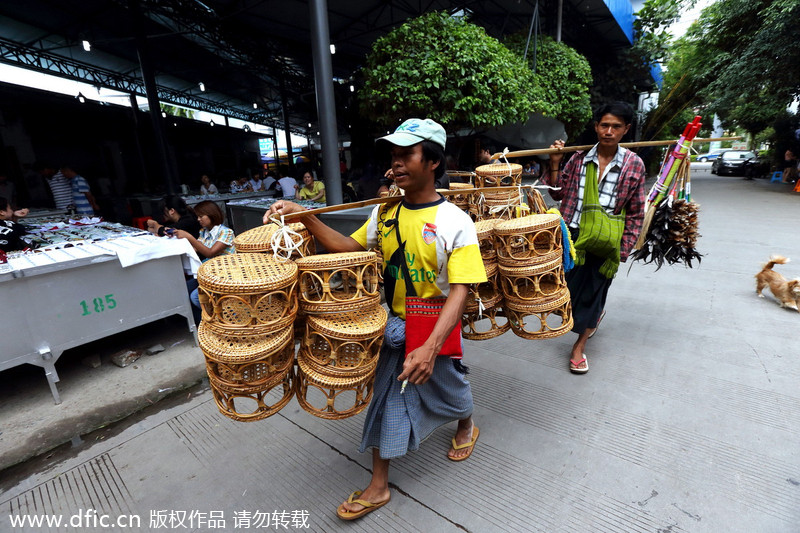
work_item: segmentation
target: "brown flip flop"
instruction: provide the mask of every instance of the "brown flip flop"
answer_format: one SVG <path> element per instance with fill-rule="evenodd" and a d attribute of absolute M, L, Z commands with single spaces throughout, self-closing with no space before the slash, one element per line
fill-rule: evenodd
<path fill-rule="evenodd" d="M 343 508 L 344 503 L 337 508 L 337 515 L 340 519 L 349 521 L 357 519 L 381 507 L 390 501 L 391 496 L 382 502 L 375 503 L 356 498 L 362 494 L 362 491 L 354 491 L 348 498 L 347 503 L 356 503 L 363 506 L 364 509 L 357 511 L 349 511 Z"/>
<path fill-rule="evenodd" d="M 472 440 L 466 443 L 459 445 L 456 443 L 455 438 L 451 438 L 451 445 L 453 450 L 458 450 L 466 448 L 470 448 L 468 453 L 464 456 L 455 458 L 450 456 L 448 452 L 447 458 L 453 461 L 457 462 L 465 460 L 470 457 L 473 451 L 474 451 L 474 447 L 478 439 L 480 431 L 476 425 L 473 425 Z"/>

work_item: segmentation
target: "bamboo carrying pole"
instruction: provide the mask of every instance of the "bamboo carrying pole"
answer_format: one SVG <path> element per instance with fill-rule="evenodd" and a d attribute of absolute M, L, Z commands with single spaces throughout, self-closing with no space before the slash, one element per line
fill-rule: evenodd
<path fill-rule="evenodd" d="M 564 153 L 590 149 L 595 145 L 584 145 L 580 146 L 568 146 L 558 149 L 549 148 L 514 151 L 505 154 L 506 158 L 524 157 L 540 155 L 546 155 L 558 153 Z M 663 140 L 661 141 L 644 141 L 625 143 L 621 143 L 618 145 L 627 148 L 633 148 L 657 146 L 666 146 L 677 143 L 677 140 Z M 740 140 L 742 136 L 733 136 L 731 137 L 725 137 L 701 139 L 694 138 L 693 143 L 703 143 L 721 141 Z M 498 159 L 504 156 L 503 152 L 492 155 L 492 159 Z"/>
<path fill-rule="evenodd" d="M 291 221 L 307 216 L 328 213 L 397 201 L 402 199 L 403 195 L 398 195 L 330 206 L 284 215 L 284 221 Z M 538 149 L 509 152 L 505 154 L 505 158 L 570 152 L 591 149 L 595 145 L 585 145 L 583 146 L 566 146 L 560 149 Z M 532 185 L 523 185 L 519 186 L 508 186 L 450 190 L 438 190 L 443 196 L 457 195 L 488 190 L 497 191 L 532 187 Z M 620 143 L 621 147 L 632 148 L 650 146 L 666 146 L 677 143 L 676 139 L 664 141 L 645 141 L 626 143 Z M 694 139 L 692 143 L 701 143 L 717 141 L 739 140 L 741 136 L 726 137 L 702 139 Z M 469 175 L 473 173 L 456 171 L 447 174 L 454 175 Z M 503 156 L 502 152 L 492 155 L 493 160 Z"/>
<path fill-rule="evenodd" d="M 328 206 L 284 215 L 284 221 L 288 222 L 307 216 L 333 212 L 392 202 L 402 200 L 405 196 L 399 195 L 376 198 L 350 203 Z M 488 187 L 450 190 L 438 189 L 437 191 L 444 196 L 450 196 L 485 191 L 515 190 L 521 188 L 530 188 L 535 185 L 517 185 L 513 186 L 508 186 Z"/>

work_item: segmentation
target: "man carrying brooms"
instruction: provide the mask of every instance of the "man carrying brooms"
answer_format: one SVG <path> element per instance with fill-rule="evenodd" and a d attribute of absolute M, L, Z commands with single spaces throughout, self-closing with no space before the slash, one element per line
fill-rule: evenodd
<path fill-rule="evenodd" d="M 594 126 L 599 142 L 587 152 L 577 151 L 561 170 L 562 154 L 551 154 L 549 170 L 543 178 L 547 184 L 558 189 L 549 191 L 553 199 L 561 201 L 561 213 L 570 231 L 577 255 L 576 266 L 566 274 L 571 299 L 574 324 L 572 331 L 579 335 L 570 352 L 569 368 L 572 373 L 588 373 L 588 362 L 585 351 L 587 340 L 594 335 L 605 313 L 604 309 L 609 288 L 621 261 L 625 261 L 630 253 L 641 230 L 645 206 L 645 168 L 641 159 L 634 153 L 618 144 L 630 128 L 634 110 L 628 104 L 617 102 L 604 105 L 596 111 Z M 563 148 L 564 142 L 558 139 L 550 148 Z"/>

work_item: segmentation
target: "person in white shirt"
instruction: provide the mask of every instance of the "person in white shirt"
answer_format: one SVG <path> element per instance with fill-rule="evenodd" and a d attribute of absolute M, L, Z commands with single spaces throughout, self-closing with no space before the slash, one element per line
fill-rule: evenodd
<path fill-rule="evenodd" d="M 257 172 L 253 172 L 252 177 L 249 181 L 252 191 L 256 192 L 264 190 L 263 187 L 263 182 L 260 172 L 256 171 Z"/>
<path fill-rule="evenodd" d="M 272 172 L 273 171 L 268 171 L 263 180 L 262 186 L 264 191 L 274 190 L 277 186 L 277 181 Z"/>
<path fill-rule="evenodd" d="M 292 177 L 288 176 L 281 176 L 279 180 L 277 186 L 280 190 L 276 196 L 287 197 L 294 197 L 297 185 L 297 181 Z"/>
<path fill-rule="evenodd" d="M 202 195 L 208 195 L 219 194 L 217 187 L 212 183 L 209 176 L 204 174 L 201 178 L 202 183 L 200 189 Z"/>

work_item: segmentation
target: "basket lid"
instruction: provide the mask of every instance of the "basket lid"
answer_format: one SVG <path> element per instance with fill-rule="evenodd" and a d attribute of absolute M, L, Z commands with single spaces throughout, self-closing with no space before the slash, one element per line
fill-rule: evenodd
<path fill-rule="evenodd" d="M 498 223 L 500 219 L 485 219 L 480 221 L 475 222 L 475 227 L 477 235 L 479 240 L 490 236 L 495 227 Z"/>
<path fill-rule="evenodd" d="M 524 265 L 516 266 L 512 266 L 504 264 L 499 265 L 500 274 L 506 277 L 526 277 L 540 274 L 552 271 L 556 271 L 563 265 L 563 261 L 559 254 L 558 259 L 537 263 L 531 263 Z"/>
<path fill-rule="evenodd" d="M 364 309 L 357 312 L 345 313 L 334 315 L 308 315 L 307 324 L 316 331 L 336 338 L 363 339 L 382 335 L 386 325 L 388 314 L 382 306 L 377 305 L 370 309 Z"/>
<path fill-rule="evenodd" d="M 468 189 L 472 189 L 474 186 L 470 183 L 465 183 L 451 182 L 449 185 L 449 189 L 451 190 Z"/>
<path fill-rule="evenodd" d="M 569 290 L 565 287 L 548 298 L 544 298 L 535 302 L 525 300 L 504 294 L 504 301 L 507 308 L 522 313 L 531 313 L 550 312 L 570 304 L 571 300 Z"/>
<path fill-rule="evenodd" d="M 198 284 L 205 289 L 217 293 L 233 294 L 263 290 L 268 291 L 291 284 L 297 277 L 298 268 L 293 261 L 282 262 L 275 259 L 270 255 L 255 253 L 237 253 L 218 256 L 207 261 L 200 266 L 197 276 Z"/>
<path fill-rule="evenodd" d="M 478 166 L 475 171 L 478 176 L 489 176 L 493 177 L 498 176 L 513 176 L 521 174 L 523 169 L 522 165 L 514 163 L 508 164 L 503 163 L 501 164 L 491 164 Z M 510 171 L 508 170 L 510 165 Z"/>
<path fill-rule="evenodd" d="M 299 373 L 298 371 L 298 380 L 307 380 L 322 387 L 337 390 L 344 390 L 358 387 L 365 383 L 374 379 L 374 370 L 377 365 L 377 362 L 370 366 L 369 372 L 363 372 L 355 373 L 351 376 L 334 374 L 328 374 L 320 371 L 313 367 L 306 358 L 299 357 L 297 360 Z M 303 402 L 301 402 L 301 406 L 308 411 Z"/>
<path fill-rule="evenodd" d="M 272 235 L 279 230 L 280 226 L 274 223 L 269 223 L 243 232 L 234 238 L 234 246 L 237 252 L 267 252 L 272 251 L 271 244 Z M 302 236 L 303 240 L 308 239 L 310 235 L 304 224 L 297 222 L 286 224 L 290 229 Z"/>
<path fill-rule="evenodd" d="M 522 217 L 503 221 L 497 224 L 494 230 L 496 234 L 518 234 L 545 229 L 559 225 L 560 215 L 554 214 L 535 214 Z"/>
<path fill-rule="evenodd" d="M 198 342 L 205 355 L 211 359 L 225 363 L 238 364 L 255 361 L 272 355 L 278 352 L 293 339 L 293 328 L 286 328 L 271 334 L 222 334 L 206 326 L 202 321 L 198 328 Z"/>
<path fill-rule="evenodd" d="M 339 268 L 358 265 L 364 265 L 373 262 L 377 262 L 377 256 L 376 252 L 365 251 L 361 252 L 352 252 L 334 253 L 313 255 L 296 259 L 295 262 L 300 271 Z"/>

